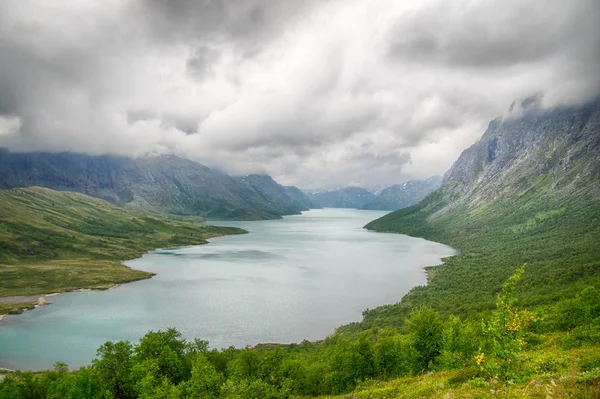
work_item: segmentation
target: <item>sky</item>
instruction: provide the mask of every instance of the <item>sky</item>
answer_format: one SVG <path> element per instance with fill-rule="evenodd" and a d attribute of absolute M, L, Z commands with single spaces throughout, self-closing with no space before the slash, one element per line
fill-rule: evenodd
<path fill-rule="evenodd" d="M 444 173 L 467 147 L 480 137 L 491 119 L 505 114 L 513 101 L 536 94 L 544 107 L 580 104 L 600 94 L 600 1 L 596 0 L 230 0 L 5 0 L 0 3 L 0 146 L 15 151 L 65 151 L 136 156 L 170 152 L 237 175 L 268 173 L 279 182 L 306 188 L 332 188 L 353 185 L 376 189 L 410 180 Z"/>

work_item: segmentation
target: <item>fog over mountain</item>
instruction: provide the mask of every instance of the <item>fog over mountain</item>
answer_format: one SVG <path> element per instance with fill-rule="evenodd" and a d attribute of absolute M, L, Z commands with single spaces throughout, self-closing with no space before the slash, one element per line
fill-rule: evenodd
<path fill-rule="evenodd" d="M 469 1 L 415 0 L 411 1 L 327 0 L 321 1 L 255 0 L 188 1 L 122 0 L 65 2 L 34 0 L 0 2 L 0 147 L 16 151 L 63 151 L 129 155 L 173 153 L 235 175 L 270 174 L 278 183 L 313 188 L 355 186 L 378 188 L 444 173 L 462 151 L 476 141 L 490 119 L 503 114 L 514 100 L 538 95 L 543 106 L 581 104 L 600 93 L 600 4 L 597 0 Z"/>

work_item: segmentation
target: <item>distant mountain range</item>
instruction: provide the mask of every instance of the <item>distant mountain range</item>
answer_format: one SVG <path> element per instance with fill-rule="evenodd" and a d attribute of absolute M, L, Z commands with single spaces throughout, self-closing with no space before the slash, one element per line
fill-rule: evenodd
<path fill-rule="evenodd" d="M 319 207 L 336 208 L 351 208 L 375 210 L 395 210 L 414 205 L 420 201 L 440 186 L 442 181 L 442 176 L 435 176 L 425 180 L 412 180 L 404 183 L 391 186 L 383 190 L 377 195 L 365 188 L 359 187 L 347 187 L 339 189 L 304 190 L 304 194 L 312 204 L 309 208 Z"/>
<path fill-rule="evenodd" d="M 358 187 L 346 187 L 341 189 L 331 190 L 305 190 L 305 193 L 312 203 L 320 207 L 333 208 L 362 208 L 367 203 L 375 198 L 375 194 L 364 188 Z"/>
<path fill-rule="evenodd" d="M 371 201 L 362 206 L 363 209 L 379 210 L 396 210 L 415 205 L 436 189 L 440 187 L 442 180 L 442 176 L 435 176 L 425 180 L 412 180 L 404 183 L 391 186 L 383 190 Z"/>
<path fill-rule="evenodd" d="M 110 155 L 94 156 L 85 154 L 36 152 L 32 153 L 15 153 L 0 149 L 0 188 L 6 189 L 18 187 L 39 186 L 61 191 L 77 192 L 103 199 L 113 204 L 131 208 L 184 215 L 195 215 L 212 218 L 237 219 L 271 219 L 290 214 L 297 214 L 308 208 L 307 203 L 300 203 L 288 194 L 289 190 L 276 183 L 269 176 L 251 175 L 241 178 L 236 178 L 198 163 L 171 155 L 132 157 Z"/>

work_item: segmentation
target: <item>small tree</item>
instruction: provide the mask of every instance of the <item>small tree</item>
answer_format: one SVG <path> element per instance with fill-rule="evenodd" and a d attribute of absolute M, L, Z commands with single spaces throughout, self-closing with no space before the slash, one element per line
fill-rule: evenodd
<path fill-rule="evenodd" d="M 419 371 L 429 369 L 431 365 L 441 353 L 443 345 L 443 330 L 444 326 L 439 317 L 439 313 L 428 307 L 419 307 L 411 312 L 410 318 L 408 320 L 408 324 L 412 340 L 412 344 L 416 353 L 416 366 Z"/>
<path fill-rule="evenodd" d="M 501 383 L 508 384 L 517 377 L 518 365 L 518 356 L 526 344 L 524 337 L 535 318 L 532 314 L 526 311 L 518 311 L 514 294 L 515 287 L 525 271 L 525 264 L 503 283 L 501 293 L 497 296 L 496 308 L 488 322 L 483 322 L 483 331 L 489 347 L 487 355 L 482 351 L 474 358 L 478 365 L 489 372 L 493 377 L 497 377 Z"/>
<path fill-rule="evenodd" d="M 133 351 L 132 346 L 128 341 L 119 341 L 115 343 L 108 341 L 97 350 L 97 358 L 92 361 L 92 367 L 93 373 L 100 386 L 99 387 L 105 396 L 121 399 L 126 399 L 134 396 L 132 386 L 130 379 L 130 372 L 132 361 L 132 355 Z"/>

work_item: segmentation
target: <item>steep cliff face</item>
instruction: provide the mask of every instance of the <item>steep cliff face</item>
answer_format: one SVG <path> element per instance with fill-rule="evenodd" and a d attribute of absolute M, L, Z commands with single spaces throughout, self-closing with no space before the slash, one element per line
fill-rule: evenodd
<path fill-rule="evenodd" d="M 530 212 L 537 210 L 566 209 L 564 202 L 572 203 L 574 199 L 588 207 L 600 200 L 600 98 L 582 107 L 563 107 L 546 111 L 532 106 L 517 118 L 497 119 L 491 122 L 480 140 L 464 151 L 443 178 L 442 186 L 420 204 L 405 211 L 394 212 L 370 224 L 370 228 L 400 230 L 419 219 L 422 227 L 423 218 L 431 222 L 441 219 L 451 219 L 457 224 L 469 217 L 481 219 L 483 214 L 498 215 L 509 211 L 513 214 L 526 208 Z"/>
<path fill-rule="evenodd" d="M 440 187 L 442 180 L 442 176 L 435 176 L 425 180 L 413 180 L 400 184 L 391 186 L 381 191 L 374 199 L 363 206 L 363 209 L 382 210 L 395 210 L 414 205 L 423 199 L 434 190 Z"/>
<path fill-rule="evenodd" d="M 501 198 L 509 198 L 521 195 L 524 191 L 543 189 L 548 196 L 566 195 L 579 188 L 596 189 L 600 170 L 600 101 L 595 101 L 585 106 L 576 108 L 560 108 L 552 110 L 526 109 L 523 115 L 517 118 L 497 119 L 491 122 L 480 140 L 464 151 L 444 177 L 443 184 L 443 199 L 450 203 L 432 217 L 435 217 L 461 205 L 474 207 L 495 201 Z"/>
<path fill-rule="evenodd" d="M 251 185 L 195 162 L 170 155 L 150 156 L 137 158 L 107 155 L 103 156 L 92 156 L 84 154 L 62 153 L 13 153 L 0 149 L 0 188 L 39 186 L 56 190 L 78 192 L 106 200 L 114 204 L 134 208 L 146 209 L 177 214 L 197 215 L 215 218 L 251 219 L 277 218 L 281 215 L 298 212 L 294 209 L 288 209 L 289 197 L 284 198 L 284 204 L 277 201 L 267 202 Z"/>

